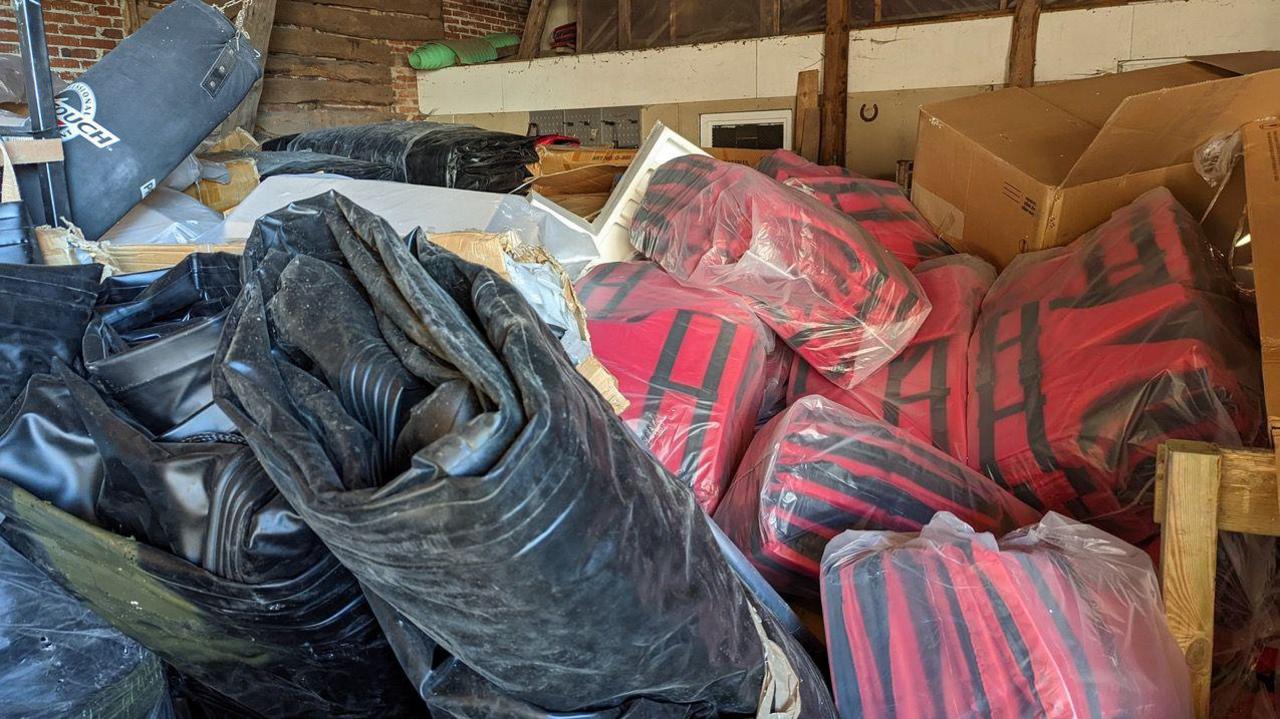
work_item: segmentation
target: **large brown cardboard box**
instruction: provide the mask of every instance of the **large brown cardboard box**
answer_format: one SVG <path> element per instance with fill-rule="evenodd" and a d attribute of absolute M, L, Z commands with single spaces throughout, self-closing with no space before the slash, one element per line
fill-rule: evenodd
<path fill-rule="evenodd" d="M 1243 131 L 1245 177 L 1248 201 L 1248 215 L 1261 344 L 1265 399 L 1272 437 L 1280 448 L 1280 279 L 1280 217 L 1280 120 L 1270 119 L 1246 125 Z"/>
<path fill-rule="evenodd" d="M 1233 131 L 1250 122 L 1280 114 L 1280 52 L 1258 52 L 1192 58 L 1185 63 L 1029 88 L 1010 88 L 921 107 L 912 199 L 936 230 L 959 248 L 979 255 L 1002 267 L 1018 253 L 1065 244 L 1108 218 L 1110 214 L 1156 186 L 1166 186 L 1197 217 L 1210 205 L 1214 191 L 1196 173 L 1191 163 L 1193 151 L 1216 133 Z"/>

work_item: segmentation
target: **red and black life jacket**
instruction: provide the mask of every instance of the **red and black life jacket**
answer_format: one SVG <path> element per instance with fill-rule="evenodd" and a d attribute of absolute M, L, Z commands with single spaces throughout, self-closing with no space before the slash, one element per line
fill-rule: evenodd
<path fill-rule="evenodd" d="M 818 165 L 785 150 L 777 150 L 759 163 L 758 170 L 778 181 L 812 196 L 824 204 L 849 216 L 876 239 L 909 269 L 928 259 L 955 254 L 955 250 L 935 233 L 913 205 L 898 183 L 867 178 L 841 167 Z"/>
<path fill-rule="evenodd" d="M 852 390 L 842 390 L 800 361 L 794 364 L 788 396 L 790 403 L 809 394 L 818 394 L 862 414 L 880 419 L 964 462 L 968 451 L 966 424 L 968 365 L 968 346 L 982 299 L 996 277 L 994 267 L 971 255 L 953 255 L 924 262 L 913 271 L 934 309 L 903 352 Z"/>
<path fill-rule="evenodd" d="M 896 429 L 815 395 L 798 400 L 757 435 L 741 462 L 734 480 L 713 518 L 778 590 L 800 597 L 816 595 L 820 559 L 828 540 L 849 529 L 918 531 L 940 511 L 948 511 L 985 530 L 1004 532 L 1037 521 L 1040 515 L 989 480 L 958 461 Z"/>
<path fill-rule="evenodd" d="M 646 256 L 651 258 L 684 285 L 727 291 L 748 300 L 753 310 L 811 365 L 841 387 L 852 388 L 899 353 L 912 338 L 929 313 L 929 303 L 912 274 L 852 219 L 797 191 L 781 186 L 753 169 L 700 156 L 684 156 L 662 165 L 655 173 L 631 227 L 631 242 Z"/>
<path fill-rule="evenodd" d="M 977 533 L 954 518 L 942 514 L 918 535 L 852 531 L 832 541 L 822 562 L 822 599 L 833 685 L 840 716 L 846 719 L 1097 719 L 1189 719 L 1191 715 L 1189 680 L 1185 661 L 1165 623 L 1156 577 L 1144 553 L 1098 530 L 1054 515 L 997 543 L 992 535 Z"/>
<path fill-rule="evenodd" d="M 594 354 L 618 380 L 620 391 L 631 403 L 622 416 L 634 433 L 673 474 L 690 485 L 701 507 L 713 512 L 752 436 L 768 380 L 766 369 L 771 356 L 786 350 L 744 302 L 732 295 L 682 286 L 650 261 L 599 265 L 577 281 L 576 289 L 586 309 Z"/>
<path fill-rule="evenodd" d="M 1192 439 L 1236 446 L 1255 437 L 1260 417 L 1260 362 L 1256 343 L 1250 342 L 1228 278 L 1198 225 L 1165 188 L 1149 192 L 1070 246 L 1019 257 L 999 278 L 984 301 L 969 349 L 968 461 L 1040 511 L 1054 510 L 1095 523 L 1136 544 L 1154 535 L 1151 488 L 1157 445 L 1172 439 Z"/>

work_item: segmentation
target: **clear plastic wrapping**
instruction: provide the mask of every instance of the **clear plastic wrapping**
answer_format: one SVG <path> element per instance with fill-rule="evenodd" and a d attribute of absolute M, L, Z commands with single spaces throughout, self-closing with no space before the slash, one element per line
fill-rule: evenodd
<path fill-rule="evenodd" d="M 755 437 L 714 520 L 778 590 L 799 597 L 816 597 L 821 554 L 828 541 L 845 530 L 915 531 L 926 525 L 938 511 L 949 511 L 985 531 L 1006 532 L 1038 520 L 1041 516 L 983 476 L 937 450 L 871 418 L 861 416 L 820 396 L 801 398 Z"/>
<path fill-rule="evenodd" d="M 791 187 L 814 197 L 824 204 L 848 215 L 909 269 L 928 259 L 955 254 L 955 250 L 936 234 L 912 204 L 900 186 L 893 182 L 862 177 L 841 167 L 825 167 L 812 163 L 785 150 L 778 150 L 761 161 L 761 171 Z"/>
<path fill-rule="evenodd" d="M 381 621 L 416 630 L 393 635 L 402 658 L 424 656 L 424 636 L 489 683 L 488 692 L 543 711 L 625 716 L 639 704 L 666 718 L 767 712 L 777 705 L 769 691 L 788 676 L 812 676 L 785 650 L 793 671 L 779 674 L 754 601 L 726 562 L 692 495 L 634 440 L 612 410 L 576 371 L 556 340 L 514 288 L 491 270 L 460 260 L 415 232 L 406 241 L 389 224 L 334 193 L 301 201 L 262 220 L 246 248 L 246 285 L 232 312 L 217 362 L 215 394 L 293 507 L 375 598 L 389 606 Z M 801 678 L 797 691 L 805 717 L 832 717 L 826 688 Z M 488 704 L 465 714 L 476 717 L 511 714 L 488 713 Z"/>
<path fill-rule="evenodd" d="M 165 719 L 172 716 L 163 667 L 154 655 L 98 618 L 7 544 L 0 539 L 0 711 L 7 717 L 27 719 Z"/>
<path fill-rule="evenodd" d="M 598 265 L 579 280 L 576 289 L 588 312 L 589 326 L 598 358 L 618 379 L 620 389 L 631 405 L 622 415 L 629 428 L 672 474 L 692 488 L 699 505 L 707 512 L 713 512 L 752 436 L 768 383 L 768 365 L 786 350 L 743 301 L 730 295 L 682 286 L 651 261 Z"/>
<path fill-rule="evenodd" d="M 1165 624 L 1157 580 L 1146 554 L 1095 528 L 1050 513 L 1039 523 L 996 540 L 943 513 L 917 534 L 849 531 L 829 544 L 822 562 L 822 596 L 832 674 L 840 715 L 865 719 L 900 717 L 945 717 L 949 719 L 1119 717 L 1134 719 L 1189 719 L 1192 714 L 1187 663 Z"/>
<path fill-rule="evenodd" d="M 997 276 L 994 267 L 971 255 L 953 255 L 921 263 L 913 271 L 933 309 L 915 337 L 898 356 L 850 391 L 839 388 L 800 360 L 793 365 L 788 394 L 790 403 L 810 394 L 819 394 L 859 413 L 880 419 L 964 462 L 968 455 L 967 420 L 968 347 L 982 300 Z"/>
<path fill-rule="evenodd" d="M 166 187 L 158 187 L 131 209 L 114 225 L 101 236 L 100 241 L 121 245 L 166 244 L 187 244 L 195 242 L 206 233 L 217 229 L 224 220 L 222 215 L 186 194 Z"/>
<path fill-rule="evenodd" d="M 310 151 L 375 162 L 391 167 L 394 181 L 442 187 L 504 193 L 517 189 L 529 175 L 525 167 L 538 161 L 533 138 L 481 129 L 473 126 L 419 121 L 397 121 L 307 131 L 289 139 L 286 147 L 270 146 L 271 150 Z"/>
<path fill-rule="evenodd" d="M 1152 506 L 1156 448 L 1169 439 L 1201 440 L 1234 447 L 1253 441 L 1260 429 L 1261 376 L 1258 344 L 1250 339 L 1228 275 L 1197 224 L 1165 188 L 1154 189 L 1069 246 L 1020 256 L 1001 274 L 984 300 L 970 347 L 968 461 L 1041 512 L 1051 510 L 1096 523 L 1122 538 L 1139 544 L 1155 534 Z"/>
<path fill-rule="evenodd" d="M 894 357 L 906 346 L 929 314 L 930 305 L 917 281 L 904 266 L 850 218 L 747 167 L 702 156 L 683 156 L 661 166 L 654 174 L 631 226 L 631 243 L 683 284 L 729 292 L 748 300 L 754 311 L 802 358 L 841 388 L 851 389 Z"/>

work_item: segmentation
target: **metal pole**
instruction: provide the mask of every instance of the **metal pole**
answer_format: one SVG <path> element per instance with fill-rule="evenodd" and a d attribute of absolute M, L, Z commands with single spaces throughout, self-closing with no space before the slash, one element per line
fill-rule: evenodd
<path fill-rule="evenodd" d="M 16 21 L 26 89 L 26 95 L 33 137 L 37 139 L 57 139 L 59 135 L 42 7 L 39 0 L 12 0 Z M 57 226 L 60 219 L 75 220 L 71 217 L 63 162 L 52 162 L 35 166 L 38 173 L 45 213 L 44 224 Z"/>

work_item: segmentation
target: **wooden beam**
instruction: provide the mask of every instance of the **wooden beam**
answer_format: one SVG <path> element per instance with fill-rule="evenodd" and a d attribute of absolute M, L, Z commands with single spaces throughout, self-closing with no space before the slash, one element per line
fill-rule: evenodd
<path fill-rule="evenodd" d="M 338 34 L 322 31 L 307 27 L 297 27 L 278 25 L 272 30 L 271 41 L 271 50 L 275 53 L 282 53 L 310 57 L 321 57 L 387 64 L 391 61 L 390 51 L 387 45 Z"/>
<path fill-rule="evenodd" d="M 1042 8 L 1042 0 L 1017 0 L 1013 20 L 1006 75 L 1006 87 L 1031 87 L 1034 83 L 1038 26 Z"/>
<path fill-rule="evenodd" d="M 137 0 L 120 0 L 122 20 L 123 32 L 126 37 L 134 32 L 140 27 L 142 20 Z"/>
<path fill-rule="evenodd" d="M 1214 611 L 1221 456 L 1213 445 L 1185 442 L 1169 444 L 1166 456 L 1166 502 L 1161 547 L 1161 581 L 1166 617 L 1175 640 L 1184 653 L 1190 670 L 1193 707 L 1197 719 L 1208 717 L 1214 626 Z"/>
<path fill-rule="evenodd" d="M 258 53 L 258 69 L 262 72 L 268 56 L 269 41 L 272 33 L 276 8 L 276 0 L 243 0 L 238 12 L 243 16 L 239 18 L 237 24 L 248 37 L 251 44 Z M 259 78 L 251 88 L 248 94 L 237 107 L 215 130 L 211 137 L 220 138 L 233 133 L 236 127 L 241 127 L 252 134 L 255 128 L 258 107 L 263 87 L 263 78 Z"/>
<path fill-rule="evenodd" d="M 841 166 L 845 165 L 848 98 L 849 25 L 847 0 L 827 0 L 826 25 L 824 40 L 823 71 L 822 121 L 820 163 Z"/>
<path fill-rule="evenodd" d="M 532 0 L 528 13 L 517 57 L 522 60 L 528 60 L 536 58 L 540 49 L 551 0 Z M 580 33 L 579 40 L 583 37 Z"/>
<path fill-rule="evenodd" d="M 406 40 L 419 42 L 443 37 L 443 22 L 441 18 L 395 13 L 374 13 L 368 10 L 307 2 L 300 0 L 276 0 L 276 20 L 281 24 L 312 28 L 338 34 L 376 40 Z"/>
<path fill-rule="evenodd" d="M 618 50 L 625 50 L 632 49 L 633 44 L 632 29 L 632 5 L 631 0 L 617 0 L 618 10 Z"/>
<path fill-rule="evenodd" d="M 286 104 L 314 102 L 356 105 L 386 106 L 394 104 L 394 91 L 389 80 L 384 84 L 372 84 L 328 79 L 267 77 L 264 84 L 264 102 Z"/>
<path fill-rule="evenodd" d="M 798 73 L 795 109 L 793 148 L 796 153 L 811 161 L 817 162 L 820 148 L 821 124 L 822 126 L 819 104 L 821 85 L 820 73 L 817 69 Z"/>
<path fill-rule="evenodd" d="M 781 0 L 760 0 L 761 26 L 761 34 L 766 37 L 781 35 Z"/>
<path fill-rule="evenodd" d="M 1275 454 L 1269 450 L 1217 449 L 1221 459 L 1221 464 L 1216 521 L 1218 530 L 1280 537 L 1280 492 L 1275 463 Z M 1206 451 L 1201 443 L 1172 442 L 1161 447 L 1157 459 L 1155 494 L 1155 516 L 1157 521 L 1162 521 L 1165 511 L 1169 470 L 1168 461 L 1169 454 L 1181 447 L 1191 446 L 1194 451 Z"/>
<path fill-rule="evenodd" d="M 303 56 L 274 52 L 268 57 L 265 69 L 270 76 L 307 77 L 347 81 L 364 82 L 374 84 L 389 83 L 391 79 L 390 68 L 385 64 Z"/>

